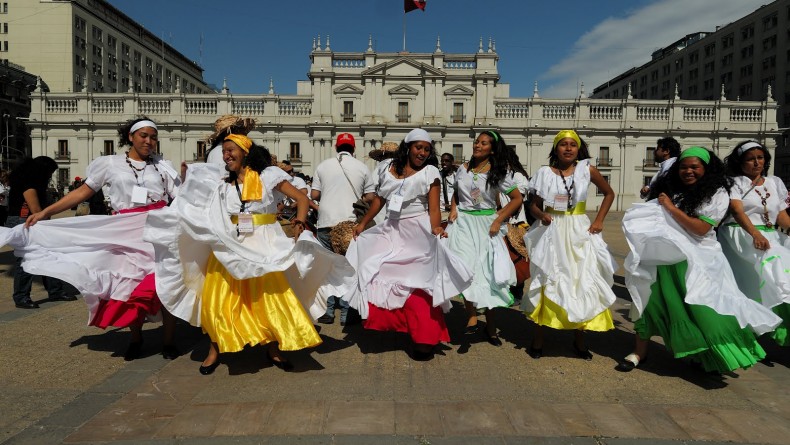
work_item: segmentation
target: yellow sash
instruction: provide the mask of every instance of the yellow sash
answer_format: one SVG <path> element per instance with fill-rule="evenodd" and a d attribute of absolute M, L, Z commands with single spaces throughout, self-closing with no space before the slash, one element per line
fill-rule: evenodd
<path fill-rule="evenodd" d="M 582 215 L 586 213 L 586 202 L 578 202 L 571 210 L 564 211 L 560 211 L 556 210 L 551 207 L 546 207 L 546 212 L 557 215 Z"/>
<path fill-rule="evenodd" d="M 276 214 L 252 214 L 253 221 L 253 225 L 259 226 L 262 225 L 274 224 L 276 221 Z M 234 224 L 238 224 L 238 215 L 231 215 L 231 222 Z"/>

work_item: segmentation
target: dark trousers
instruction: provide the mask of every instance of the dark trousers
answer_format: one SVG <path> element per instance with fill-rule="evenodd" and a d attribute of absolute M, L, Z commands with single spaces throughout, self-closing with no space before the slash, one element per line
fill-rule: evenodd
<path fill-rule="evenodd" d="M 350 307 L 348 302 L 337 296 L 330 296 L 327 300 L 327 308 L 326 315 L 334 316 L 335 309 L 340 309 L 341 313 L 341 322 L 345 322 L 350 314 L 352 318 L 359 318 L 359 314 L 357 310 Z M 316 237 L 323 246 L 329 250 L 332 251 L 331 243 L 329 235 L 331 228 L 319 228 L 317 230 Z"/>

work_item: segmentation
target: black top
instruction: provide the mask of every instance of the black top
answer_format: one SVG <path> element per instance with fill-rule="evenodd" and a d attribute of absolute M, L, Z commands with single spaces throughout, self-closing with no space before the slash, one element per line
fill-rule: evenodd
<path fill-rule="evenodd" d="M 21 216 L 22 209 L 25 203 L 23 193 L 27 190 L 32 189 L 36 190 L 40 206 L 42 209 L 48 206 L 49 202 L 46 185 L 36 184 L 35 181 L 28 177 L 23 177 L 11 183 L 9 195 L 9 216 Z"/>

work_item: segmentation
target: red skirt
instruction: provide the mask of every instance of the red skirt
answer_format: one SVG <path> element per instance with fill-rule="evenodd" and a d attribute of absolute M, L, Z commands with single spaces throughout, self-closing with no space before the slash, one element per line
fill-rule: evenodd
<path fill-rule="evenodd" d="M 365 329 L 384 331 L 395 331 L 409 334 L 413 342 L 419 344 L 435 345 L 441 342 L 450 342 L 449 333 L 445 323 L 444 315 L 441 308 L 432 306 L 432 297 L 422 290 L 414 290 L 402 308 L 391 310 L 380 308 L 370 303 L 368 304 L 369 312 L 368 317 L 364 324 Z"/>
<path fill-rule="evenodd" d="M 115 300 L 111 299 L 105 300 L 100 300 L 96 314 L 89 324 L 104 329 L 111 326 L 124 328 L 135 324 L 142 324 L 148 314 L 157 314 L 161 309 L 161 303 L 156 292 L 155 277 L 153 273 L 146 276 L 131 293 L 130 298 L 126 301 Z M 149 205 L 121 210 L 118 214 L 145 212 L 165 207 L 167 203 L 163 200 Z"/>

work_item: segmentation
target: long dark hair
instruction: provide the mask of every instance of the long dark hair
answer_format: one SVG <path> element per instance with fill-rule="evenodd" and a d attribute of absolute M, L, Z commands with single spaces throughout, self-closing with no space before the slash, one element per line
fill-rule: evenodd
<path fill-rule="evenodd" d="M 517 154 L 514 147 L 505 145 L 506 155 L 508 166 L 512 171 L 521 173 L 526 177 L 524 178 L 530 179 L 530 176 L 523 167 Z"/>
<path fill-rule="evenodd" d="M 591 158 L 586 141 L 579 136 L 580 144 L 577 157 L 577 161 Z M 558 159 L 556 152 L 556 144 L 551 149 L 549 156 L 549 165 L 552 167 L 557 167 Z"/>
<path fill-rule="evenodd" d="M 52 174 L 58 170 L 58 165 L 55 160 L 47 156 L 39 156 L 35 158 L 26 158 L 9 174 L 9 184 L 11 191 L 11 195 L 19 195 L 23 203 L 25 198 L 21 198 L 24 192 L 32 187 L 36 190 L 42 208 L 49 204 L 47 193 Z"/>
<path fill-rule="evenodd" d="M 128 146 L 132 146 L 129 138 L 130 131 L 132 126 L 137 123 L 146 120 L 152 120 L 142 115 L 141 117 L 131 120 L 122 125 L 118 130 L 119 138 L 119 147 Z"/>
<path fill-rule="evenodd" d="M 506 176 L 509 163 L 508 152 L 507 146 L 503 138 L 500 134 L 490 130 L 487 130 L 480 133 L 477 137 L 481 135 L 488 135 L 492 142 L 492 149 L 488 160 L 490 167 L 487 177 L 486 186 L 492 189 L 496 189 L 500 183 Z M 468 165 L 470 170 L 478 166 L 475 158 L 471 158 Z"/>
<path fill-rule="evenodd" d="M 681 182 L 679 171 L 682 160 L 678 159 L 670 168 L 666 174 L 660 177 L 650 189 L 648 199 L 653 199 L 664 193 L 671 198 L 674 204 L 686 214 L 693 217 L 699 216 L 696 211 L 700 206 L 708 202 L 719 189 L 723 188 L 729 192 L 733 181 L 726 174 L 724 163 L 710 150 L 710 160 L 707 164 L 703 163 L 706 172 L 695 184 L 689 187 Z"/>
<path fill-rule="evenodd" d="M 763 145 L 756 141 L 752 140 L 748 140 L 737 144 L 729 155 L 725 157 L 724 161 L 728 175 L 734 177 L 743 175 L 742 167 L 741 167 L 743 156 L 753 149 L 758 149 L 762 151 L 765 160 L 764 164 L 764 168 L 760 175 L 764 176 L 767 175 L 770 167 L 772 158 L 768 150 Z M 760 146 L 748 150 L 742 154 L 739 154 L 739 148 L 748 143 L 756 143 Z"/>
<path fill-rule="evenodd" d="M 264 169 L 272 165 L 272 158 L 270 152 L 265 147 L 257 145 L 253 143 L 244 159 L 243 166 L 250 168 L 260 174 Z M 228 183 L 234 182 L 237 178 L 237 173 L 232 171 L 231 171 L 226 179 Z"/>
<path fill-rule="evenodd" d="M 401 141 L 392 163 L 398 176 L 403 175 L 403 171 L 408 162 L 409 151 L 412 145 L 418 141 L 413 141 L 407 144 L 405 141 Z M 436 152 L 433 143 L 430 143 L 430 152 L 425 162 L 421 168 L 425 167 L 427 165 L 431 165 L 429 161 L 436 159 Z"/>

